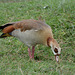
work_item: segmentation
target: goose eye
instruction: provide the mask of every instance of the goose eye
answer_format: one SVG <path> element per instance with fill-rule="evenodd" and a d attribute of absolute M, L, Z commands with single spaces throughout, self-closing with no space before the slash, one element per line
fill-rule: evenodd
<path fill-rule="evenodd" d="M 54 50 L 55 53 L 58 53 L 58 49 L 56 47 Z"/>

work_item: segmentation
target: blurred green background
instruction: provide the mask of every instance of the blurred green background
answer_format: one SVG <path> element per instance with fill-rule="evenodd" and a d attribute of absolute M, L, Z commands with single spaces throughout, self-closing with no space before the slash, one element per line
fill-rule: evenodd
<path fill-rule="evenodd" d="M 62 49 L 62 50 L 60 58 L 60 64 L 56 63 L 54 56 L 51 50 L 51 48 L 41 45 L 37 45 L 36 47 L 35 54 L 35 60 L 30 62 L 28 54 L 27 47 L 17 39 L 12 37 L 10 37 L 3 39 L 0 38 L 0 75 L 75 75 L 75 0 L 10 0 L 0 0 L 0 25 L 3 25 L 7 23 L 12 22 L 20 21 L 26 19 L 34 19 L 38 20 L 38 19 L 41 15 L 42 19 L 44 19 L 47 24 L 51 26 L 54 36 L 54 37 L 59 43 Z M 0 34 L 2 34 L 1 31 Z"/>

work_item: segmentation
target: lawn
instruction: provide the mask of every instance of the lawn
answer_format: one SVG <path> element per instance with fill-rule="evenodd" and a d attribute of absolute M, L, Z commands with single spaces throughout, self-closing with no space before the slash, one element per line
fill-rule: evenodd
<path fill-rule="evenodd" d="M 59 43 L 62 49 L 61 55 L 60 58 L 60 63 L 58 64 L 55 60 L 54 56 L 51 50 L 51 48 L 41 45 L 37 45 L 36 47 L 35 54 L 35 59 L 34 61 L 30 61 L 29 58 L 27 48 L 25 45 L 16 38 L 10 37 L 3 39 L 0 38 L 0 75 L 75 75 L 75 1 L 73 0 L 24 0 L 12 0 L 14 1 L 6 0 L 0 0 L 0 25 L 3 25 L 7 23 L 12 22 L 20 21 L 26 19 L 35 19 L 37 20 L 41 15 L 42 19 L 44 19 L 47 24 L 51 26 L 54 36 L 54 37 Z M 1 31 L 0 34 L 2 34 Z"/>

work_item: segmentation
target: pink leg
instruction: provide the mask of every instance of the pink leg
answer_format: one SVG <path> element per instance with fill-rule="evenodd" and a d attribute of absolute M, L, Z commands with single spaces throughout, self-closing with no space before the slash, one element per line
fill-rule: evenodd
<path fill-rule="evenodd" d="M 32 54 L 30 48 L 28 48 L 28 51 L 30 59 L 32 59 Z"/>
<path fill-rule="evenodd" d="M 34 56 L 35 46 L 32 46 L 32 57 L 34 60 Z"/>

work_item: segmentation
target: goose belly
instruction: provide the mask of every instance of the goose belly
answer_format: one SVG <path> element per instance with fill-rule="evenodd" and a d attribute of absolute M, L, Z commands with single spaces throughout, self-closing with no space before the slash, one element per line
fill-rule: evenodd
<path fill-rule="evenodd" d="M 28 46 L 33 46 L 37 44 L 40 44 L 38 43 L 42 40 L 39 39 L 38 31 L 34 30 L 30 30 L 22 31 L 22 33 L 20 29 L 16 29 L 18 30 L 14 30 L 12 33 L 12 36 L 18 37 L 17 38 Z"/>

